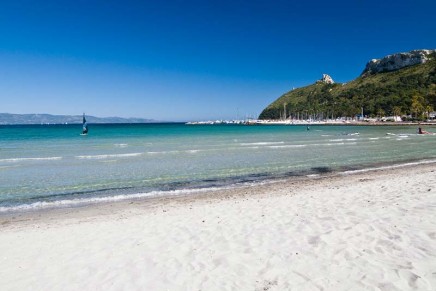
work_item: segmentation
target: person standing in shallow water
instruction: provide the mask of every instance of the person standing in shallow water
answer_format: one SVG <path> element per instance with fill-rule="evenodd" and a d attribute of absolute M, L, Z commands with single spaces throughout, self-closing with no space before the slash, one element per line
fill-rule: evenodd
<path fill-rule="evenodd" d="M 420 125 L 418 128 L 418 134 L 433 134 L 430 132 L 428 132 L 422 129 Z"/>

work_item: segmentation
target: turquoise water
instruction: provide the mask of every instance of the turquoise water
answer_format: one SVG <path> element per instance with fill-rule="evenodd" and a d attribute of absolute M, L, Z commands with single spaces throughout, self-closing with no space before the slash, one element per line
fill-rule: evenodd
<path fill-rule="evenodd" d="M 113 198 L 119 199 L 136 195 L 151 196 L 169 194 L 209 187 L 220 187 L 278 177 L 320 174 L 327 172 L 375 167 L 380 165 L 432 159 L 436 158 L 436 135 L 417 135 L 415 126 L 311 126 L 308 132 L 304 126 L 268 125 L 254 126 L 232 125 L 140 124 L 123 124 L 119 125 L 90 125 L 89 136 L 80 136 L 81 125 L 0 126 L 0 211 L 72 204 L 82 201 L 96 201 Z M 436 131 L 436 128 L 426 127 L 427 131 Z"/>

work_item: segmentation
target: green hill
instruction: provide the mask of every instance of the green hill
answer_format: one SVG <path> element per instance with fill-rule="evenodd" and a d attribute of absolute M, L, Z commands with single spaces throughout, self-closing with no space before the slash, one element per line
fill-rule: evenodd
<path fill-rule="evenodd" d="M 365 70 L 361 76 L 350 82 L 329 84 L 319 81 L 314 84 L 287 92 L 263 110 L 258 119 L 263 119 L 304 118 L 322 119 L 340 117 L 353 117 L 361 113 L 363 107 L 364 115 L 373 117 L 377 116 L 400 115 L 412 115 L 418 118 L 423 118 L 426 112 L 433 111 L 436 106 L 436 55 L 434 51 L 427 56 L 429 60 L 424 63 L 404 67 L 397 70 L 375 73 Z M 374 60 L 368 63 L 367 67 L 371 64 L 378 60 Z M 383 60 L 392 63 L 392 59 Z"/>

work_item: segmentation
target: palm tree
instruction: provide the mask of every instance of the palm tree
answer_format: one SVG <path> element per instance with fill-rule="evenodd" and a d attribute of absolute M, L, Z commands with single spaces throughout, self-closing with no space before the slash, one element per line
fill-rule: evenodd
<path fill-rule="evenodd" d="M 412 96 L 412 100 L 411 109 L 412 113 L 415 113 L 415 117 L 418 118 L 423 113 L 424 109 L 424 107 L 423 102 L 424 104 L 424 99 L 421 95 L 415 94 Z"/>
<path fill-rule="evenodd" d="M 380 107 L 377 111 L 377 115 L 379 118 L 380 119 L 385 115 L 385 111 L 381 108 Z"/>
<path fill-rule="evenodd" d="M 394 106 L 392 110 L 394 117 L 400 116 L 402 115 L 402 111 L 400 106 Z"/>
<path fill-rule="evenodd" d="M 425 108 L 425 112 L 426 114 L 428 120 L 429 118 L 430 112 L 433 112 L 434 111 L 433 106 L 429 105 L 428 104 Z"/>

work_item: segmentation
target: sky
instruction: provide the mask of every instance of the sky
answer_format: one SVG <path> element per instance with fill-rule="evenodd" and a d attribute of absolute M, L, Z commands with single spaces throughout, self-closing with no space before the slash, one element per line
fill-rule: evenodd
<path fill-rule="evenodd" d="M 0 0 L 0 113 L 41 113 L 79 115 L 84 112 L 89 115 L 104 117 L 136 117 L 166 121 L 190 121 L 257 117 L 264 108 L 287 91 L 314 83 L 326 72 L 337 82 L 346 82 L 358 77 L 369 60 L 390 54 L 418 49 L 436 49 L 436 0 L 405 0 L 298 1 L 266 0 L 141 1 L 82 1 L 44 1 Z"/>

